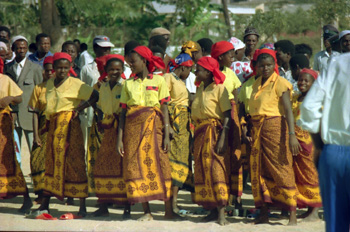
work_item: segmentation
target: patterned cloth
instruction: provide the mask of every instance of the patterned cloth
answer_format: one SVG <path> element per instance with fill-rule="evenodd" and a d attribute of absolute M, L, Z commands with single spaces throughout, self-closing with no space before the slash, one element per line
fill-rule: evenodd
<path fill-rule="evenodd" d="M 85 156 L 84 144 L 82 132 L 80 125 L 80 121 L 78 118 L 72 119 L 73 111 L 66 111 L 51 115 L 50 120 L 49 129 L 47 137 L 45 171 L 45 182 L 44 193 L 55 196 L 62 201 L 64 197 L 85 198 L 88 196 L 88 187 L 86 171 Z"/>
<path fill-rule="evenodd" d="M 8 109 L 0 109 L 0 199 L 12 198 L 18 195 L 23 195 L 27 193 L 26 184 L 23 174 L 21 170 L 18 162 L 16 158 L 13 131 L 13 124 L 11 114 Z"/>
<path fill-rule="evenodd" d="M 124 132 L 124 149 L 125 153 L 123 159 L 123 174 L 126 186 L 128 200 L 130 204 L 147 202 L 153 200 L 159 200 L 166 201 L 170 199 L 171 193 L 171 178 L 170 165 L 168 155 L 164 154 L 162 146 L 163 142 L 162 121 L 162 117 L 161 112 L 158 107 L 151 107 L 135 106 L 128 108 L 126 118 Z"/>

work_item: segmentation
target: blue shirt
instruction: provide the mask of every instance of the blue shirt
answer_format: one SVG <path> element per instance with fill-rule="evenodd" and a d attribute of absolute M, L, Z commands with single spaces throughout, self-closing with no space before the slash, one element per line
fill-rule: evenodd
<path fill-rule="evenodd" d="M 35 63 L 39 65 L 43 68 L 43 64 L 46 57 L 49 56 L 53 56 L 53 54 L 49 51 L 40 61 L 39 58 L 37 56 L 38 52 L 37 51 L 33 54 L 29 55 L 28 59 Z"/>

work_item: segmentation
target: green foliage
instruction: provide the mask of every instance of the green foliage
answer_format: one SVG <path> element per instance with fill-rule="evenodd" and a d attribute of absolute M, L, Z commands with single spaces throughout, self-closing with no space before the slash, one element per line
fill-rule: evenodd
<path fill-rule="evenodd" d="M 318 0 L 314 7 L 313 11 L 312 12 L 312 16 L 317 19 L 321 19 L 324 24 L 330 24 L 339 19 L 340 23 L 340 26 L 343 25 L 348 28 L 350 21 L 349 22 L 350 9 L 350 5 L 349 0 Z"/>

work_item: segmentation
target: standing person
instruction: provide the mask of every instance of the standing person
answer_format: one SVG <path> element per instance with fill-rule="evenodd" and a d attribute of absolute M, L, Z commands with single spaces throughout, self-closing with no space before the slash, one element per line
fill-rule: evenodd
<path fill-rule="evenodd" d="M 323 27 L 323 41 L 325 48 L 325 50 L 318 52 L 314 57 L 314 63 L 313 70 L 321 72 L 328 67 L 328 60 L 332 54 L 340 55 L 337 51 L 332 50 L 332 47 L 330 42 L 329 39 L 339 33 L 338 29 L 331 25 L 326 25 L 324 26 Z"/>
<path fill-rule="evenodd" d="M 45 110 L 46 106 L 46 85 L 48 80 L 54 77 L 53 68 L 53 56 L 49 56 L 45 58 L 44 63 L 43 82 L 40 84 L 35 86 L 32 94 L 28 104 L 29 111 L 34 112 L 33 119 L 33 126 L 34 138 L 33 145 L 31 149 L 32 152 L 30 157 L 31 177 L 32 177 L 34 193 L 39 196 L 33 201 L 37 204 L 41 204 L 42 199 L 43 195 L 44 186 L 45 164 L 46 149 L 47 135 L 47 130 L 45 130 L 46 124 Z"/>
<path fill-rule="evenodd" d="M 277 41 L 274 45 L 275 47 L 277 60 L 279 68 L 279 75 L 284 78 L 288 80 L 292 85 L 294 91 L 298 91 L 297 85 L 297 81 L 293 79 L 290 67 L 290 59 L 294 56 L 295 52 L 295 47 L 293 43 L 291 41 L 287 40 L 279 40 L 281 41 Z"/>
<path fill-rule="evenodd" d="M 76 44 L 72 41 L 65 41 L 62 45 L 61 52 L 63 52 L 67 53 L 72 57 L 73 63 L 72 62 L 73 69 L 76 74 L 76 76 L 75 77 L 80 79 L 80 75 L 81 69 L 76 65 L 76 61 L 78 54 L 78 52 Z"/>
<path fill-rule="evenodd" d="M 278 75 L 277 61 L 275 51 L 268 49 L 261 49 L 258 56 L 257 63 L 257 72 L 262 75 L 253 83 L 253 89 L 249 103 L 249 110 L 252 117 L 253 131 L 253 145 L 250 160 L 252 190 L 255 204 L 256 207 L 261 209 L 258 218 L 253 222 L 256 224 L 269 222 L 268 212 L 269 204 L 279 207 L 287 211 L 290 211 L 289 224 L 292 225 L 297 223 L 296 217 L 297 193 L 293 169 L 293 155 L 297 155 L 300 151 L 300 146 L 295 135 L 293 114 L 291 104 L 291 97 L 292 85 L 286 80 Z"/>
<path fill-rule="evenodd" d="M 225 75 L 225 80 L 223 84 L 228 92 L 228 98 L 231 103 L 231 119 L 232 119 L 230 128 L 229 141 L 231 156 L 231 183 L 231 194 L 236 197 L 235 206 L 238 209 L 242 209 L 241 197 L 243 190 L 243 172 L 241 164 L 242 163 L 241 156 L 241 128 L 238 116 L 238 108 L 236 104 L 238 101 L 238 89 L 241 85 L 241 83 L 236 75 L 230 68 L 231 65 L 234 59 L 234 47 L 230 42 L 226 41 L 221 41 L 214 44 L 212 48 L 211 56 L 218 61 L 220 67 L 220 71 Z"/>
<path fill-rule="evenodd" d="M 81 52 L 79 57 L 79 61 L 78 65 L 81 70 L 85 65 L 86 65 L 93 62 L 94 60 L 94 59 L 89 53 L 87 50 L 88 49 L 88 45 L 86 43 L 82 43 L 80 46 L 80 50 Z"/>
<path fill-rule="evenodd" d="M 242 61 L 245 55 L 246 45 L 240 40 L 235 37 L 231 37 L 228 41 L 229 42 L 233 45 L 234 49 L 234 60 L 231 65 L 230 67 L 239 79 L 241 83 L 243 83 L 251 77 L 253 72 L 250 67 L 250 65 L 251 61 Z"/>
<path fill-rule="evenodd" d="M 345 53 L 350 52 L 350 30 L 346 30 L 342 31 L 339 35 L 340 45 L 342 53 Z"/>
<path fill-rule="evenodd" d="M 126 79 L 130 78 L 132 73 L 130 68 L 129 61 L 129 55 L 133 49 L 140 45 L 137 41 L 133 40 L 129 41 L 124 45 L 124 60 L 125 58 L 124 67 L 124 72 Z"/>
<path fill-rule="evenodd" d="M 304 130 L 296 124 L 295 124 L 295 134 L 302 149 L 298 155 L 293 160 L 293 167 L 295 175 L 296 184 L 299 192 L 298 207 L 308 207 L 308 211 L 300 216 L 308 221 L 318 220 L 318 210 L 322 205 L 319 188 L 318 175 L 316 168 L 313 161 L 314 159 L 313 155 L 314 149 L 309 132 Z M 300 107 L 312 85 L 318 76 L 317 72 L 313 70 L 304 68 L 300 72 L 298 80 L 298 87 L 301 93 L 293 98 L 292 106 L 295 123 L 300 119 Z"/>
<path fill-rule="evenodd" d="M 0 26 L 0 38 L 7 39 L 9 41 L 11 37 L 11 33 L 9 28 L 5 26 Z"/>
<path fill-rule="evenodd" d="M 21 148 L 22 135 L 24 134 L 29 149 L 31 149 L 33 142 L 33 113 L 28 111 L 28 102 L 35 86 L 41 84 L 43 79 L 42 74 L 42 70 L 39 65 L 35 64 L 25 57 L 28 50 L 28 46 L 27 39 L 22 36 L 17 36 L 13 38 L 13 43 L 12 47 L 16 54 L 16 57 L 14 61 L 7 65 L 6 71 L 13 80 L 19 87 L 23 92 L 22 98 L 24 100 L 13 109 L 17 112 L 14 116 L 15 120 L 15 127 L 17 132 L 19 136 L 20 146 Z"/>
<path fill-rule="evenodd" d="M 120 106 L 120 100 L 122 88 L 124 81 L 121 77 L 124 71 L 124 56 L 114 54 L 106 56 L 105 72 L 108 76 L 108 81 L 102 83 L 99 90 L 100 94 L 97 106 L 103 113 L 103 119 L 99 122 L 104 131 L 104 135 L 94 166 L 94 179 L 96 188 L 95 190 L 97 198 L 98 197 L 99 209 L 92 214 L 96 217 L 109 216 L 108 203 L 125 204 L 126 206 L 124 212 L 123 219 L 130 218 L 130 206 L 126 200 L 126 190 L 123 175 L 123 159 L 117 152 L 117 130 L 119 119 L 119 115 L 122 109 Z"/>
<path fill-rule="evenodd" d="M 79 39 L 74 39 L 73 41 L 76 46 L 77 50 L 77 56 L 75 60 L 74 61 L 74 62 L 80 69 L 79 65 L 79 61 L 81 53 L 81 48 L 80 50 L 81 43 Z"/>
<path fill-rule="evenodd" d="M 199 39 L 197 42 L 200 46 L 202 50 L 202 55 L 205 56 L 209 56 L 210 58 L 211 52 L 211 48 L 213 44 L 213 41 L 211 39 L 207 38 L 202 38 L 203 39 Z"/>
<path fill-rule="evenodd" d="M 290 67 L 292 75 L 292 78 L 296 81 L 298 81 L 299 75 L 301 70 L 305 68 L 309 69 L 310 67 L 309 59 L 303 54 L 297 54 L 293 56 L 290 61 Z M 295 95 L 297 95 L 300 93 L 300 89 L 298 88 L 297 94 L 293 94 Z"/>
<path fill-rule="evenodd" d="M 6 75 L 2 74 L 4 63 L 2 59 L 0 59 L 0 168 L 0 182 L 2 183 L 2 187 L 0 190 L 0 199 L 8 199 L 20 195 L 24 196 L 24 200 L 19 212 L 23 213 L 28 211 L 32 206 L 32 202 L 29 196 L 28 189 L 22 171 L 16 158 L 13 123 L 12 120 L 10 104 L 15 105 L 22 101 L 22 90 Z"/>
<path fill-rule="evenodd" d="M 210 214 L 202 220 L 205 221 L 217 220 L 220 225 L 225 225 L 229 223 L 225 218 L 225 206 L 229 204 L 230 186 L 230 167 L 231 159 L 230 150 L 228 147 L 228 138 L 230 126 L 230 114 L 232 107 L 230 103 L 228 91 L 223 84 L 226 76 L 219 70 L 219 64 L 214 58 L 208 57 L 203 57 L 197 62 L 196 71 L 196 75 L 197 81 L 203 83 L 197 88 L 196 96 L 192 104 L 192 111 L 191 116 L 195 123 L 194 144 L 194 150 L 195 168 L 194 172 L 195 186 L 195 202 L 207 209 L 211 210 Z"/>
<path fill-rule="evenodd" d="M 163 36 L 166 42 L 166 44 L 165 48 L 163 48 L 165 52 L 166 52 L 167 48 L 170 44 L 170 40 L 171 32 L 168 30 L 164 28 L 160 27 L 152 29 L 152 30 L 150 34 L 149 44 L 149 48 L 151 47 L 153 42 L 152 42 L 155 36 L 159 36 L 157 35 Z M 165 71 L 167 68 L 167 64 L 173 59 L 166 53 L 164 59 L 165 67 Z"/>
<path fill-rule="evenodd" d="M 295 54 L 302 54 L 306 56 L 308 60 L 310 60 L 312 56 L 313 52 L 313 51 L 310 45 L 303 43 L 299 44 L 296 44 L 295 47 Z"/>
<path fill-rule="evenodd" d="M 53 68 L 55 72 L 55 78 L 47 81 L 46 90 L 46 99 L 47 105 L 45 111 L 46 119 L 49 120 L 46 148 L 44 191 L 44 197 L 41 205 L 38 209 L 39 213 L 45 210 L 49 211 L 50 196 L 55 196 L 62 201 L 65 197 L 80 198 L 80 206 L 78 216 L 86 216 L 86 212 L 85 199 L 88 195 L 88 191 L 85 160 L 85 153 L 82 133 L 78 116 L 79 112 L 95 103 L 98 99 L 98 92 L 78 79 L 68 76 L 72 61 L 71 56 L 66 53 L 55 53 L 53 57 Z"/>
<path fill-rule="evenodd" d="M 258 44 L 260 35 L 259 34 L 256 28 L 252 27 L 247 27 L 245 30 L 243 40 L 246 46 L 245 55 L 243 58 L 243 61 L 247 61 L 249 62 L 253 57 L 257 44 Z"/>
<path fill-rule="evenodd" d="M 129 61 L 134 77 L 127 80 L 123 87 L 120 103 L 123 109 L 120 115 L 118 131 L 117 151 L 123 158 L 123 171 L 127 192 L 127 199 L 130 204 L 138 203 L 142 203 L 144 214 L 138 221 L 148 221 L 153 220 L 149 204 L 150 200 L 160 200 L 165 201 L 165 219 L 177 219 L 179 216 L 173 212 L 171 200 L 171 176 L 169 159 L 166 153 L 170 150 L 169 127 L 169 116 L 167 104 L 170 100 L 167 84 L 162 76 L 152 74 L 155 67 L 164 69 L 164 62 L 158 57 L 153 56 L 151 51 L 146 46 L 138 46 L 130 53 Z"/>
<path fill-rule="evenodd" d="M 38 49 L 37 50 L 34 54 L 29 55 L 28 59 L 34 63 L 39 64 L 43 69 L 43 65 L 44 59 L 48 56 L 53 56 L 53 55 L 50 51 L 51 45 L 51 41 L 50 36 L 44 33 L 41 33 L 36 36 L 36 44 Z"/>
<path fill-rule="evenodd" d="M 168 109 L 170 121 L 169 130 L 170 131 L 171 143 L 169 155 L 170 164 L 171 168 L 172 186 L 173 197 L 172 202 L 172 206 L 175 213 L 179 213 L 179 209 L 177 205 L 177 197 L 179 189 L 183 187 L 188 177 L 192 165 L 190 153 L 190 142 L 191 140 L 190 123 L 189 93 L 184 82 L 188 77 L 193 65 L 193 62 L 189 54 L 182 53 L 176 57 L 174 61 L 169 62 L 170 73 L 163 75 L 168 87 L 171 99 L 168 106 Z"/>
<path fill-rule="evenodd" d="M 350 124 L 349 120 L 350 108 L 350 94 L 349 90 L 350 86 L 350 81 L 348 73 L 350 72 L 350 52 L 334 58 L 330 64 L 326 72 L 322 72 L 310 89 L 301 106 L 301 116 L 299 125 L 310 132 L 315 147 L 314 158 L 315 164 L 318 168 L 321 193 L 327 232 L 348 232 L 350 219 L 350 190 L 349 185 L 350 171 Z"/>
<path fill-rule="evenodd" d="M 6 59 L 5 63 L 6 65 L 11 62 L 15 59 L 15 54 L 10 48 L 10 43 L 11 33 L 9 28 L 5 26 L 0 26 L 0 39 L 3 39 L 7 41 L 7 43 L 4 41 L 8 46 Z"/>

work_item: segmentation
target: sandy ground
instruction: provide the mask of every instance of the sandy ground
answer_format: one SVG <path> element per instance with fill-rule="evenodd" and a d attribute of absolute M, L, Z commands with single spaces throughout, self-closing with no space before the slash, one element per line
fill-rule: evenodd
<path fill-rule="evenodd" d="M 140 204 L 132 206 L 132 219 L 123 221 L 121 217 L 124 209 L 116 208 L 109 209 L 110 216 L 103 218 L 88 218 L 65 221 L 58 220 L 56 221 L 48 221 L 28 219 L 17 212 L 23 201 L 22 196 L 7 200 L 0 200 L 0 230 L 3 231 L 177 231 L 175 232 L 184 231 L 215 231 L 270 232 L 320 232 L 325 231 L 325 223 L 321 220 L 314 222 L 304 222 L 298 219 L 298 226 L 286 226 L 288 220 L 284 219 L 271 219 L 270 224 L 258 225 L 250 225 L 251 219 L 243 217 L 228 217 L 229 225 L 225 226 L 221 226 L 214 222 L 206 223 L 199 222 L 204 215 L 188 215 L 184 221 L 178 222 L 167 221 L 163 220 L 164 206 L 163 202 L 157 201 L 151 202 L 151 209 L 154 215 L 154 220 L 149 222 L 138 222 L 136 219 L 142 215 L 142 208 Z M 51 199 L 51 214 L 56 217 L 68 212 L 77 213 L 79 201 L 75 199 L 75 206 L 67 206 L 62 202 L 56 199 Z M 22 159 L 22 169 L 26 178 L 27 183 L 30 190 L 32 199 L 36 198 L 33 192 L 30 176 L 29 157 L 28 150 L 23 140 Z M 186 192 L 180 191 L 178 203 L 184 209 L 194 212 L 200 208 L 191 202 L 190 194 Z M 243 195 L 243 204 L 245 209 L 255 208 L 251 193 L 248 189 Z M 91 197 L 87 199 L 87 210 L 90 213 L 96 210 L 96 197 Z M 35 209 L 39 206 L 32 206 Z M 304 211 L 298 211 L 299 214 Z M 322 211 L 320 215 L 322 218 Z"/>

